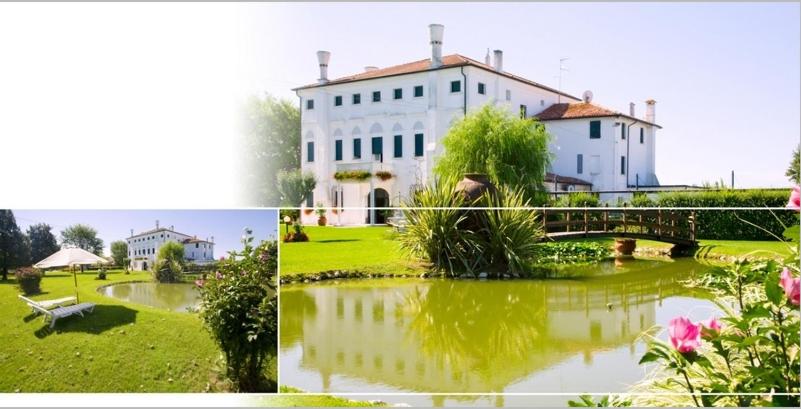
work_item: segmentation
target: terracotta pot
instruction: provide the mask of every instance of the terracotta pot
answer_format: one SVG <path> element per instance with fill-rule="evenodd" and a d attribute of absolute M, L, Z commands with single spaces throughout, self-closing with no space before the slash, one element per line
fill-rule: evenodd
<path fill-rule="evenodd" d="M 485 174 L 472 173 L 464 174 L 464 178 L 456 185 L 455 191 L 461 193 L 469 204 L 471 204 L 481 197 L 487 191 L 494 195 L 496 191 L 496 189 Z"/>
<path fill-rule="evenodd" d="M 327 218 L 324 216 L 320 216 L 317 222 L 318 226 L 326 226 L 327 222 Z"/>
<path fill-rule="evenodd" d="M 615 238 L 615 252 L 620 255 L 632 255 L 636 247 L 636 240 L 629 238 Z"/>

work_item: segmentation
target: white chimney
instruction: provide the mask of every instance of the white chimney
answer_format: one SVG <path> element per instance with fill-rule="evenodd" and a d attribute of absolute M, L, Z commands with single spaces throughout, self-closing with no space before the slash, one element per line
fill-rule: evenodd
<path fill-rule="evenodd" d="M 157 220 L 155 221 L 156 229 L 160 228 L 159 227 L 159 220 Z"/>
<path fill-rule="evenodd" d="M 133 237 L 134 233 L 134 230 L 132 229 L 130 229 L 130 237 Z"/>
<path fill-rule="evenodd" d="M 169 230 L 174 231 L 174 225 L 170 225 L 170 226 Z"/>
<path fill-rule="evenodd" d="M 364 69 L 365 72 L 369 72 L 373 71 L 378 70 L 378 67 L 374 66 L 365 66 Z"/>
<path fill-rule="evenodd" d="M 317 56 L 319 65 L 320 73 L 320 77 L 317 81 L 322 84 L 328 82 L 328 78 L 327 71 L 328 65 L 330 58 L 331 53 L 327 51 L 317 51 Z"/>
<path fill-rule="evenodd" d="M 494 69 L 497 71 L 502 72 L 503 70 L 503 51 L 501 50 L 494 50 Z"/>
<path fill-rule="evenodd" d="M 632 117 L 636 117 L 635 114 L 635 103 L 631 102 L 630 101 L 629 108 L 629 115 Z"/>
<path fill-rule="evenodd" d="M 487 48 L 487 52 L 485 58 L 485 64 L 489 66 L 491 65 L 491 59 L 490 52 L 489 48 Z"/>
<path fill-rule="evenodd" d="M 432 51 L 431 64 L 431 68 L 437 68 L 442 66 L 442 48 L 444 32 L 444 26 L 440 24 L 429 24 L 430 34 L 430 42 Z"/>
<path fill-rule="evenodd" d="M 652 99 L 650 99 L 645 101 L 646 105 L 646 109 L 645 120 L 648 122 L 655 123 L 655 107 L 656 101 Z"/>

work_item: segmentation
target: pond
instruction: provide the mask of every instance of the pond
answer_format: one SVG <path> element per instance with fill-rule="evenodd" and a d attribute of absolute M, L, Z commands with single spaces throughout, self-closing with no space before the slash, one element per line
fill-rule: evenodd
<path fill-rule="evenodd" d="M 194 311 L 200 303 L 200 293 L 197 289 L 194 284 L 181 283 L 130 282 L 128 283 L 120 283 L 102 287 L 98 290 L 101 294 L 129 302 L 146 305 L 158 308 L 181 312 Z"/>
<path fill-rule="evenodd" d="M 493 281 L 394 279 L 357 280 L 283 286 L 281 291 L 280 338 L 280 375 L 282 383 L 312 392 L 348 392 L 377 393 L 376 397 L 362 398 L 417 405 L 490 405 L 531 404 L 531 397 L 471 397 L 430 396 L 423 393 L 566 393 L 574 396 L 551 396 L 550 404 L 564 405 L 567 400 L 585 392 L 623 392 L 645 376 L 644 368 L 637 364 L 645 349 L 637 336 L 654 325 L 666 326 L 670 319 L 682 313 L 700 321 L 717 310 L 706 294 L 683 286 L 680 281 L 708 267 L 689 259 L 666 261 L 630 260 L 570 268 L 571 279 Z M 380 393 L 416 392 L 424 395 L 396 396 Z"/>

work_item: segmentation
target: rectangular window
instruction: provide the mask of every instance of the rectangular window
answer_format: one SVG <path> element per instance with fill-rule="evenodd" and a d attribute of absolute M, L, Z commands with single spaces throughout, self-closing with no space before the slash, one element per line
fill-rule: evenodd
<path fill-rule="evenodd" d="M 314 206 L 314 199 L 313 192 L 310 192 L 308 196 L 306 198 L 306 202 L 305 204 L 307 208 L 313 208 Z"/>
<path fill-rule="evenodd" d="M 379 91 L 374 91 L 372 94 L 372 102 L 380 102 L 381 100 L 381 92 Z"/>
<path fill-rule="evenodd" d="M 456 93 L 461 92 L 461 81 L 451 81 L 450 86 L 450 90 L 452 93 Z"/>
<path fill-rule="evenodd" d="M 307 162 L 314 162 L 314 142 L 307 142 Z"/>
<path fill-rule="evenodd" d="M 511 101 L 511 90 L 507 89 L 505 93 L 505 97 L 506 101 Z"/>
<path fill-rule="evenodd" d="M 341 161 L 342 159 L 342 140 L 336 140 L 335 143 L 335 160 L 337 161 Z"/>
<path fill-rule="evenodd" d="M 485 95 L 485 84 L 480 82 L 478 84 L 478 94 Z"/>
<path fill-rule="evenodd" d="M 424 147 L 423 149 L 424 141 L 424 135 L 421 133 L 417 133 L 419 134 L 415 134 L 415 157 L 422 157 L 423 155 Z"/>
<path fill-rule="evenodd" d="M 306 102 L 306 106 L 307 110 L 313 110 L 314 108 L 314 100 L 312 99 L 308 99 Z"/>
<path fill-rule="evenodd" d="M 583 172 L 583 156 L 582 154 L 578 154 L 577 157 L 577 172 L 578 174 L 582 174 Z"/>
<path fill-rule="evenodd" d="M 394 152 L 394 158 L 400 158 L 403 156 L 402 149 L 402 135 L 394 135 L 394 146 L 393 144 Z"/>
<path fill-rule="evenodd" d="M 373 137 L 371 143 L 372 141 L 372 147 L 371 152 L 375 159 L 375 155 L 378 155 L 378 160 L 379 162 L 383 162 L 383 138 L 379 136 L 380 137 Z"/>
<path fill-rule="evenodd" d="M 356 137 L 353 141 L 353 158 L 356 159 L 360 159 L 361 157 L 361 139 Z"/>
<path fill-rule="evenodd" d="M 590 121 L 590 138 L 593 139 L 597 139 L 601 138 L 601 121 L 597 120 L 595 121 Z"/>
<path fill-rule="evenodd" d="M 621 137 L 624 141 L 626 138 L 626 130 L 627 126 L 623 123 L 621 123 Z"/>
<path fill-rule="evenodd" d="M 403 98 L 403 92 L 402 88 L 395 88 L 393 92 L 393 96 L 395 100 L 398 100 Z"/>
<path fill-rule="evenodd" d="M 641 127 L 640 130 L 640 143 L 643 144 L 644 144 L 644 128 Z"/>
<path fill-rule="evenodd" d="M 334 105 L 337 106 L 341 106 L 342 104 L 342 96 L 335 96 Z"/>
<path fill-rule="evenodd" d="M 352 103 L 353 105 L 357 105 L 360 104 L 361 100 L 361 95 L 359 94 L 353 94 L 352 97 Z"/>
<path fill-rule="evenodd" d="M 424 90 L 422 85 L 419 85 L 414 87 L 414 97 L 423 97 L 424 94 Z"/>
<path fill-rule="evenodd" d="M 620 165 L 621 167 L 620 174 L 623 175 L 626 173 L 626 158 L 625 156 L 621 156 Z"/>
<path fill-rule="evenodd" d="M 522 104 L 520 106 L 520 117 L 522 118 L 526 118 L 527 116 L 527 106 Z"/>

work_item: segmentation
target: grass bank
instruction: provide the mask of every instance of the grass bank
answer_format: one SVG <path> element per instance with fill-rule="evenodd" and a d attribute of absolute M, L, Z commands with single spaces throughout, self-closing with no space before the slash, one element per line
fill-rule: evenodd
<path fill-rule="evenodd" d="M 742 257 L 746 256 L 753 257 L 763 257 L 770 258 L 779 257 L 783 258 L 792 255 L 786 243 L 775 241 L 722 240 L 700 240 L 696 256 L 703 258 L 715 258 Z M 672 244 L 655 241 L 637 239 L 637 247 L 641 249 L 652 249 L 658 251 L 666 251 L 671 248 Z M 577 241 L 584 241 L 595 242 L 605 244 L 610 246 L 614 246 L 614 238 L 603 238 L 577 239 Z"/>
<path fill-rule="evenodd" d="M 78 274 L 78 293 L 80 301 L 96 303 L 95 311 L 82 318 L 75 316 L 59 320 L 53 331 L 16 296 L 20 293 L 13 278 L 0 283 L 0 322 L 4 323 L 0 334 L 3 350 L 0 354 L 0 392 L 189 392 L 224 391 L 228 388 L 220 375 L 223 367 L 220 353 L 196 314 L 167 311 L 106 297 L 96 292 L 99 286 L 117 282 L 150 280 L 150 274 L 143 272 L 125 274 L 120 271 L 110 271 L 107 280 L 95 280 L 96 272 Z M 73 275 L 68 272 L 47 272 L 41 283 L 42 294 L 31 297 L 35 300 L 53 299 L 74 295 Z M 268 376 L 275 380 L 275 362 L 269 365 L 272 371 Z"/>
<path fill-rule="evenodd" d="M 385 403 L 374 401 L 366 401 L 352 400 L 340 397 L 329 395 L 316 394 L 306 395 L 303 390 L 287 386 L 282 386 L 278 395 L 260 398 L 258 403 L 262 405 L 276 407 L 381 407 L 390 406 Z M 287 393 L 297 394 L 299 395 L 282 395 Z"/>
<path fill-rule="evenodd" d="M 363 270 L 378 274 L 417 275 L 426 270 L 423 265 L 412 261 L 401 250 L 397 241 L 397 237 L 392 228 L 384 226 L 368 227 L 330 227 L 306 226 L 305 231 L 311 241 L 296 243 L 280 243 L 280 274 L 315 274 L 323 271 L 338 270 Z"/>

